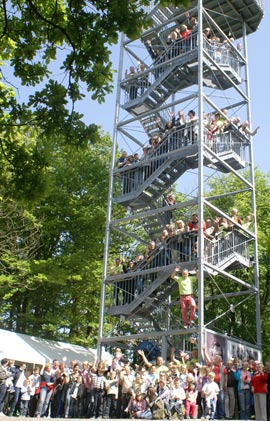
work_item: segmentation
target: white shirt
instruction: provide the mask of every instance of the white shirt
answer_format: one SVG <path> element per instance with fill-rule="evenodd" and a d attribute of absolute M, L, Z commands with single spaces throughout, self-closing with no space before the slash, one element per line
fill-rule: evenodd
<path fill-rule="evenodd" d="M 16 387 L 21 388 L 23 387 L 25 379 L 25 375 L 24 372 L 21 372 L 21 373 L 15 385 Z"/>
<path fill-rule="evenodd" d="M 219 388 L 218 384 L 216 382 L 212 381 L 207 383 L 203 386 L 202 391 L 205 393 L 206 397 L 207 398 L 216 400 L 217 398 L 217 394 L 218 394 L 220 389 Z"/>

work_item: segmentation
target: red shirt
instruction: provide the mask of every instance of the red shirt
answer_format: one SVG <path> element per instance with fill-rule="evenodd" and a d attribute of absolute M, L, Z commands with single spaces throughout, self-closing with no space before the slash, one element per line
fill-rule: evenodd
<path fill-rule="evenodd" d="M 224 369 L 222 364 L 214 365 L 210 362 L 207 365 L 211 367 L 211 371 L 215 373 L 215 376 L 214 381 L 219 385 L 220 385 L 221 375 L 222 372 L 225 376 L 227 373 L 225 366 Z"/>
<path fill-rule="evenodd" d="M 267 385 L 268 375 L 267 373 L 263 373 L 255 372 L 251 380 L 251 387 L 252 385 L 254 389 L 254 393 L 267 393 Z"/>
<path fill-rule="evenodd" d="M 182 39 L 186 40 L 189 39 L 191 34 L 192 30 L 187 29 L 186 31 L 180 33 Z"/>
<path fill-rule="evenodd" d="M 194 231 L 198 232 L 199 226 L 198 222 L 192 221 L 191 220 L 188 224 L 189 229 L 190 231 Z M 206 225 L 204 220 L 203 222 L 203 231 L 204 233 L 206 229 Z"/>
<path fill-rule="evenodd" d="M 212 366 L 212 370 L 215 374 L 215 376 L 214 381 L 219 384 L 220 384 L 221 376 L 221 369 L 222 365 L 220 364 L 218 365 L 214 365 Z M 223 370 L 223 373 L 225 373 L 225 370 Z"/>

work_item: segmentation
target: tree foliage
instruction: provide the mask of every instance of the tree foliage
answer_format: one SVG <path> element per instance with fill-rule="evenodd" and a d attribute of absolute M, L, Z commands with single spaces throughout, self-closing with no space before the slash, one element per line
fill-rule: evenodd
<path fill-rule="evenodd" d="M 23 332 L 47 337 L 67 339 L 83 344 L 92 343 L 97 334 L 99 311 L 99 301 L 102 267 L 107 200 L 108 174 L 111 143 L 109 137 L 99 134 L 99 142 L 81 147 L 57 144 L 51 150 L 46 181 L 46 191 L 34 207 L 31 201 L 16 201 L 21 204 L 13 212 L 6 210 L 7 217 L 2 219 L 0 239 L 5 240 L 6 252 L 2 259 L 2 274 L 0 279 L 1 319 L 1 326 Z M 3 212 L 8 206 L 8 200 L 3 198 L 2 203 Z M 7 267 L 3 271 L 3 261 Z M 4 237 L 8 230 L 10 236 Z"/>
<path fill-rule="evenodd" d="M 121 31 L 131 38 L 139 36 L 143 28 L 147 27 L 150 22 L 145 9 L 151 2 L 147 0 L 113 0 L 109 1 L 99 0 L 93 2 L 80 0 L 45 0 L 2 2 L 0 10 L 0 34 L 1 40 L 0 55 L 2 62 L 2 78 L 1 89 L 4 96 L 2 100 L 4 122 L 7 127 L 16 124 L 35 124 L 47 130 L 56 128 L 55 122 L 59 117 L 58 125 L 67 135 L 71 126 L 76 130 L 81 118 L 74 111 L 75 102 L 82 99 L 85 91 L 90 91 L 92 98 L 101 102 L 105 100 L 106 94 L 112 90 L 113 70 L 110 55 L 110 46 L 118 42 L 118 36 Z M 14 77 L 19 79 L 22 85 L 35 88 L 27 92 L 26 100 L 21 105 L 14 96 L 11 86 L 14 81 Z M 187 4 L 186 0 L 177 0 L 173 2 L 163 1 L 164 5 L 172 3 L 176 5 Z"/>
<path fill-rule="evenodd" d="M 77 112 L 77 104 L 86 97 L 88 91 L 93 99 L 102 103 L 113 87 L 113 69 L 111 59 L 111 45 L 118 43 L 118 36 L 121 31 L 131 38 L 139 36 L 141 30 L 149 25 L 146 9 L 151 2 L 147 0 L 113 0 L 109 1 L 99 0 L 92 2 L 85 0 L 35 0 L 2 2 L 0 6 L 0 61 L 1 65 L 0 78 L 0 145 L 1 155 L 9 162 L 16 194 L 27 195 L 34 197 L 41 195 L 45 187 L 43 178 L 47 168 L 50 151 L 48 144 L 52 139 L 65 144 L 84 145 L 94 140 L 96 128 L 93 124 L 85 125 L 83 115 Z M 31 146 L 24 140 L 31 137 L 32 129 L 38 131 L 38 139 Z M 176 0 L 172 3 L 178 5 L 185 4 L 186 0 Z M 163 4 L 171 3 L 163 0 Z"/>

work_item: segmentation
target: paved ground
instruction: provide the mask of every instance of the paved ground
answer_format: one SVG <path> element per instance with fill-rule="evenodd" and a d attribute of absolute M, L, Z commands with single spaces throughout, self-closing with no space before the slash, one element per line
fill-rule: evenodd
<path fill-rule="evenodd" d="M 25 420 L 25 417 L 15 417 L 1 416 L 0 414 L 0 417 L 1 421 L 5 419 L 5 420 L 16 421 L 21 421 L 22 419 Z M 34 417 L 30 419 L 32 420 L 36 420 L 41 421 L 41 419 L 45 420 L 46 419 L 50 419 L 56 421 L 63 421 L 64 419 L 71 420 L 71 418 L 34 418 Z M 89 418 L 76 418 L 72 418 L 72 421 L 77 421 L 88 420 Z M 125 418 L 114 418 L 113 421 L 123 421 L 124 419 Z M 195 418 L 191 421 L 201 421 L 201 419 L 199 418 Z M 176 420 L 179 418 L 175 417 L 172 417 L 172 420 Z M 102 418 L 96 418 L 96 420 L 102 420 Z M 155 419 L 154 421 L 165 421 L 163 420 L 159 420 Z M 192 420 L 188 420 L 184 419 L 184 421 L 190 421 Z M 240 421 L 238 420 L 229 420 L 232 421 Z M 127 418 L 124 420 L 127 421 Z M 91 419 L 93 419 L 94 418 L 90 418 Z"/>
<path fill-rule="evenodd" d="M 19 416 L 15 417 L 7 416 L 0 415 L 0 419 L 2 420 L 17 421 L 25 420 L 25 418 L 30 418 L 28 419 L 39 421 L 44 420 L 61 421 L 62 421 L 66 419 L 67 421 L 72 420 L 72 421 L 93 420 L 94 418 L 75 418 L 71 419 L 63 418 L 56 418 L 44 417 L 40 418 L 32 417 L 25 417 Z M 201 421 L 201 419 L 199 418 L 195 418 L 191 420 L 185 419 L 185 417 L 183 421 Z M 118 418 L 120 419 L 111 419 L 114 421 L 128 421 L 128 419 L 122 419 Z M 172 415 L 172 420 L 178 420 L 178 418 L 175 414 L 173 417 Z M 162 420 L 155 419 L 154 421 L 164 421 L 164 419 Z M 102 420 L 102 418 L 96 418 L 98 420 Z M 238 420 L 229 420 L 232 421 L 240 421 Z M 253 421 L 255 420 L 251 420 L 249 421 Z M 109 420 L 108 417 L 107 420 Z"/>

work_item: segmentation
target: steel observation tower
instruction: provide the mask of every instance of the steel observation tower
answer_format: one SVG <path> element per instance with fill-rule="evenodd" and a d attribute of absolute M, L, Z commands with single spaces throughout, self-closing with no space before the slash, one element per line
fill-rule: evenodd
<path fill-rule="evenodd" d="M 263 15 L 263 0 L 191 0 L 188 12 L 181 7 L 154 5 L 146 9 L 152 21 L 151 26 L 136 41 L 122 37 L 119 67 L 111 168 L 100 313 L 99 346 L 116 345 L 129 348 L 147 341 L 160 347 L 162 354 L 166 356 L 171 345 L 186 352 L 192 349 L 191 338 L 195 338 L 200 350 L 203 344 L 222 347 L 223 356 L 259 357 L 261 344 L 259 283 L 253 153 L 253 143 L 249 83 L 247 36 L 257 30 Z M 170 275 L 179 266 L 197 274 L 195 293 L 197 307 L 195 324 L 184 329 L 181 317 L 178 287 Z M 137 152 L 140 158 L 118 166 L 117 160 L 124 149 L 129 157 Z M 254 310 L 254 326 L 243 325 L 243 315 L 248 308 Z M 178 220 L 194 222 L 193 231 L 182 227 Z M 210 130 L 209 119 L 216 119 L 218 130 Z M 240 130 L 239 122 L 249 121 L 248 130 Z M 207 234 L 207 225 L 216 227 L 212 234 Z M 126 271 L 122 270 L 123 257 Z"/>

